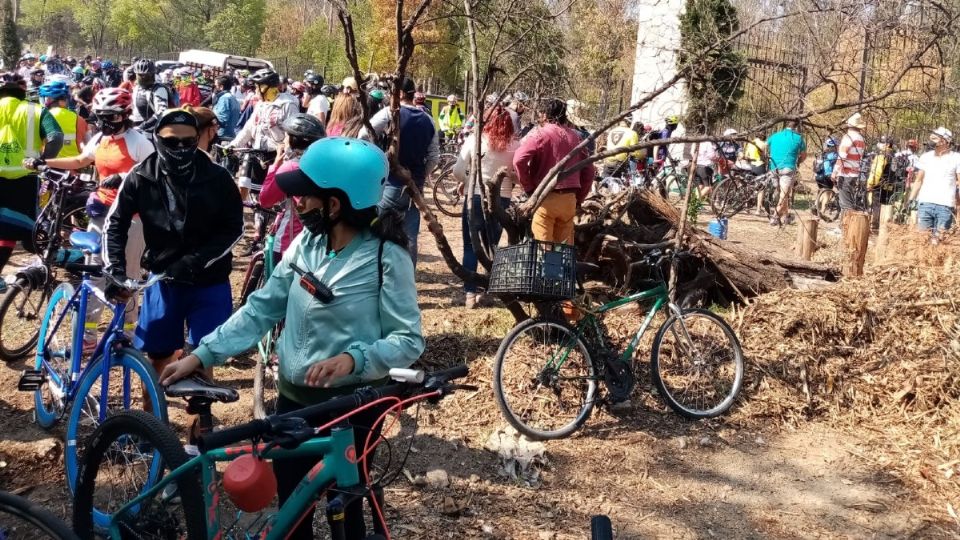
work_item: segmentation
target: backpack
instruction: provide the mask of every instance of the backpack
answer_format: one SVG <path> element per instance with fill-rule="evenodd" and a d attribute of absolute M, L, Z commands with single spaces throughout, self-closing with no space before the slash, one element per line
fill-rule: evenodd
<path fill-rule="evenodd" d="M 910 166 L 911 163 L 909 154 L 903 153 L 899 153 L 894 156 L 889 168 L 890 172 L 890 177 L 896 181 L 902 181 L 906 179 L 907 175 L 907 170 Z"/>

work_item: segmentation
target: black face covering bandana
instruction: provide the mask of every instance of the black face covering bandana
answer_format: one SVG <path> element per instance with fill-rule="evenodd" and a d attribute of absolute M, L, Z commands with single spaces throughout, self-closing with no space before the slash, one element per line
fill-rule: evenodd
<path fill-rule="evenodd" d="M 123 121 L 113 122 L 108 122 L 98 119 L 96 123 L 97 127 L 104 135 L 109 136 L 119 133 L 123 129 L 124 123 Z"/>
<path fill-rule="evenodd" d="M 171 147 L 164 144 L 161 137 L 157 137 L 156 146 L 157 153 L 161 170 L 168 175 L 178 178 L 188 177 L 192 175 L 195 167 L 194 160 L 197 150 L 197 146 L 181 147 L 182 146 Z"/>

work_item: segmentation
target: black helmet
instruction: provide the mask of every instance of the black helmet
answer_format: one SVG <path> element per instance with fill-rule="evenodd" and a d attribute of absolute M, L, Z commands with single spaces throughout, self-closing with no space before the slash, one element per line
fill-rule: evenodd
<path fill-rule="evenodd" d="M 328 97 L 331 97 L 337 94 L 337 89 L 334 85 L 323 85 L 320 90 L 321 94 Z"/>
<path fill-rule="evenodd" d="M 402 91 L 406 94 L 413 95 L 416 91 L 416 87 L 415 83 L 411 77 L 405 77 L 403 83 L 402 87 Z"/>
<path fill-rule="evenodd" d="M 276 87 L 280 85 L 280 77 L 278 73 L 268 68 L 264 68 L 257 71 L 250 76 L 250 80 L 257 85 L 264 85 L 272 87 Z"/>
<path fill-rule="evenodd" d="M 133 65 L 133 70 L 135 74 L 140 75 L 155 75 L 155 66 L 153 61 L 149 59 L 144 58 L 136 61 Z"/>
<path fill-rule="evenodd" d="M 27 85 L 25 80 L 19 73 L 13 72 L 8 72 L 0 74 L 0 89 L 14 89 L 25 90 Z"/>
<path fill-rule="evenodd" d="M 324 125 L 317 118 L 312 115 L 303 113 L 297 113 L 287 118 L 282 124 L 281 129 L 292 137 L 311 140 L 316 140 L 326 136 Z"/>
<path fill-rule="evenodd" d="M 324 78 L 316 73 L 311 73 L 304 77 L 304 83 L 314 86 L 319 87 L 323 86 L 324 82 Z"/>

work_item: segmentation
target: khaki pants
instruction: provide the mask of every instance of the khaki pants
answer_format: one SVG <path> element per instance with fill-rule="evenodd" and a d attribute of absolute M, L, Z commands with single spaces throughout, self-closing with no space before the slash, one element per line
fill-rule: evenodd
<path fill-rule="evenodd" d="M 532 222 L 532 233 L 536 240 L 570 244 L 574 244 L 574 219 L 577 207 L 576 192 L 552 192 L 545 199 L 543 203 L 535 212 Z"/>

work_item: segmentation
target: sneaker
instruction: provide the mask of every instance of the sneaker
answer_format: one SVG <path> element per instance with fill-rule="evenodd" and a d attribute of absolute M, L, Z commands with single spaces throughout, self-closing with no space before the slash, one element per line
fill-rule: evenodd
<path fill-rule="evenodd" d="M 772 226 L 779 227 L 781 226 L 781 222 L 779 218 L 780 217 L 771 217 L 769 221 L 769 225 Z"/>
<path fill-rule="evenodd" d="M 795 219 L 793 215 L 794 214 L 788 214 L 785 219 L 785 224 L 787 225 L 791 225 L 794 223 Z"/>

